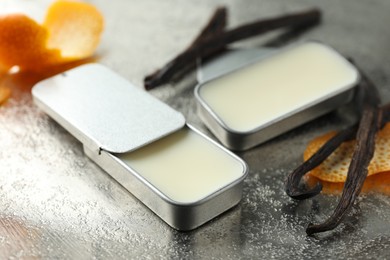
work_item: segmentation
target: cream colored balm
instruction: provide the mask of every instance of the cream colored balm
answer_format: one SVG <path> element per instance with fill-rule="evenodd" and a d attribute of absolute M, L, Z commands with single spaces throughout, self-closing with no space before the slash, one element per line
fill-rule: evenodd
<path fill-rule="evenodd" d="M 229 131 L 237 133 L 249 133 L 265 127 L 301 111 L 305 110 L 311 107 L 348 90 L 356 84 L 359 78 L 357 70 L 343 57 L 333 49 L 325 45 L 314 42 L 310 42 L 290 47 L 248 66 L 198 86 L 196 94 L 202 106 L 216 118 L 219 124 Z M 323 107 L 322 112 L 327 112 L 329 104 Z M 212 128 L 215 123 L 209 123 L 208 126 Z M 222 134 L 216 136 L 223 139 Z"/>
<path fill-rule="evenodd" d="M 224 151 L 218 146 L 201 135 L 186 127 L 181 130 L 155 142 L 133 152 L 120 155 L 118 157 L 148 182 L 168 198 L 173 201 L 180 204 L 184 204 L 195 203 L 211 195 L 243 177 L 246 172 L 244 165 L 231 154 Z"/>

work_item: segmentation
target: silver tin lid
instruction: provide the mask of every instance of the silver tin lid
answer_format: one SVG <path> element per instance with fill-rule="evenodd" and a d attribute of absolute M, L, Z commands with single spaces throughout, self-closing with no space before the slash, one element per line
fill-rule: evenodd
<path fill-rule="evenodd" d="M 141 147 L 180 129 L 185 125 L 185 119 L 182 114 L 140 89 L 136 87 L 120 76 L 102 65 L 96 64 L 88 64 L 76 68 L 42 81 L 35 85 L 32 91 L 34 100 L 36 104 L 90 149 L 95 150 L 103 150 L 114 153 L 125 153 Z"/>
<path fill-rule="evenodd" d="M 231 49 L 227 51 L 220 55 L 216 58 L 205 62 L 201 60 L 198 61 L 197 72 L 197 78 L 198 84 L 201 84 L 229 73 L 248 65 L 257 62 L 270 56 L 279 50 L 275 48 L 245 48 L 243 49 Z"/>

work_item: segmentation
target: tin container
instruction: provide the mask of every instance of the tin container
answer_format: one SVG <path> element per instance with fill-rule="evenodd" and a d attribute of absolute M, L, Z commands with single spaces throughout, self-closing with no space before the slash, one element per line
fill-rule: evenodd
<path fill-rule="evenodd" d="M 238 157 L 191 126 L 187 125 L 184 118 L 181 114 L 150 95 L 134 86 L 113 72 L 103 66 L 95 64 L 81 66 L 40 82 L 32 90 L 34 101 L 39 107 L 82 142 L 85 153 L 89 157 L 156 214 L 172 227 L 179 230 L 191 230 L 210 220 L 238 203 L 241 199 L 243 181 L 248 171 L 246 163 Z M 160 171 L 150 173 L 140 172 L 137 167 L 133 167 L 128 158 L 134 157 L 138 158 L 143 151 L 149 149 L 153 154 L 157 149 L 163 156 L 166 149 L 166 140 L 173 140 L 173 146 L 182 141 L 176 141 L 176 136 L 185 134 L 195 139 L 213 155 L 232 164 L 235 168 L 231 175 L 218 172 L 212 174 L 204 175 L 185 170 L 172 177 L 179 176 L 179 180 L 159 181 L 158 177 L 163 180 L 171 173 L 162 171 L 166 168 L 173 169 L 179 164 L 174 159 L 168 162 L 161 160 L 162 167 L 155 165 Z M 187 149 L 184 142 L 178 149 Z M 186 179 L 198 181 L 191 183 L 186 183 Z M 182 187 L 184 191 L 171 190 Z M 188 196 L 189 191 L 194 191 L 194 195 Z M 218 176 L 214 180 L 208 176 Z M 146 159 L 153 156 L 146 155 Z M 192 146 L 187 148 L 192 151 Z M 177 140 L 183 140 L 179 136 Z"/>
<path fill-rule="evenodd" d="M 333 110 L 344 104 L 350 102 L 354 94 L 355 87 L 360 79 L 357 69 L 331 47 L 315 42 L 309 42 L 289 47 L 281 50 L 271 49 L 262 49 L 238 50 L 229 52 L 224 56 L 215 60 L 210 63 L 200 65 L 198 72 L 198 79 L 199 83 L 194 90 L 197 103 L 197 111 L 199 116 L 211 132 L 219 139 L 222 144 L 230 149 L 240 151 L 249 149 Z M 279 56 L 287 55 L 295 49 L 306 45 L 317 48 L 327 53 L 340 66 L 349 73 L 347 79 L 329 91 L 322 91 L 291 107 L 265 120 L 259 120 L 258 124 L 249 129 L 242 130 L 229 126 L 218 111 L 215 106 L 206 100 L 202 92 L 217 82 L 225 82 L 233 77 L 252 69 L 274 61 L 281 58 Z M 228 97 L 221 85 L 221 90 L 217 97 L 220 101 L 229 98 L 233 101 L 228 104 L 235 110 L 240 111 L 240 108 L 246 101 L 238 90 L 234 97 Z M 273 91 L 264 89 L 252 95 L 260 95 L 268 99 L 278 101 L 278 94 L 269 93 Z M 298 92 L 284 98 L 288 100 L 298 97 L 301 93 Z M 287 72 L 296 70 L 299 64 L 285 68 Z M 306 72 L 297 70 L 301 73 L 294 74 L 294 77 L 305 77 Z M 237 90 L 244 84 L 238 80 L 237 82 Z M 260 117 L 267 108 L 256 112 Z M 283 73 L 276 73 L 274 77 L 284 77 Z M 319 65 L 313 61 L 313 71 Z M 262 77 L 260 68 L 258 78 Z M 244 111 L 242 115 L 245 116 Z"/>

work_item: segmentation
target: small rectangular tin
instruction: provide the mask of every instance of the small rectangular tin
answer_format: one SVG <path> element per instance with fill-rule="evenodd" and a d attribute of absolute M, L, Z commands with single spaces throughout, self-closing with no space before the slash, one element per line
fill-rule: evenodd
<path fill-rule="evenodd" d="M 238 204 L 241 199 L 242 193 L 243 181 L 247 174 L 247 168 L 243 161 L 243 173 L 241 177 L 218 190 L 206 197 L 194 202 L 188 203 L 181 203 L 171 199 L 162 192 L 151 183 L 141 176 L 141 174 L 120 159 L 117 155 L 103 151 L 99 154 L 90 150 L 84 146 L 84 150 L 87 156 L 97 163 L 100 167 L 106 171 L 124 187 L 167 223 L 174 228 L 180 230 L 185 231 L 194 229 L 206 222 L 219 215 L 228 209 Z M 240 160 L 238 157 L 228 151 L 223 147 L 188 124 L 188 128 L 217 146 L 223 151 L 230 154 L 234 158 Z"/>
<path fill-rule="evenodd" d="M 355 86 L 359 82 L 360 77 L 356 69 L 344 58 L 332 48 L 325 45 L 323 45 L 344 60 L 346 64 L 356 71 L 356 77 L 353 81 L 342 87 L 342 91 L 330 93 L 326 96 L 320 96 L 310 102 L 310 104 L 303 104 L 297 108 L 256 127 L 256 128 L 249 131 L 238 131 L 231 128 L 218 116 L 202 97 L 200 93 L 201 89 L 210 82 L 220 79 L 232 73 L 245 69 L 245 68 L 272 57 L 279 53 L 275 49 L 245 50 L 237 50 L 229 52 L 223 57 L 213 61 L 198 68 L 198 78 L 199 82 L 194 91 L 197 103 L 197 111 L 199 116 L 208 128 L 219 140 L 223 145 L 232 150 L 241 151 L 249 149 L 275 137 L 309 121 L 327 113 L 346 103 L 350 102 L 354 94 Z M 249 60 L 246 64 L 240 56 Z M 287 47 L 284 52 L 292 47 Z M 225 98 L 221 94 L 220 99 Z M 314 44 L 322 45 L 319 42 Z M 249 59 L 247 55 L 251 55 Z M 220 73 L 224 71 L 228 73 Z M 234 106 L 238 104 L 230 104 Z"/>
<path fill-rule="evenodd" d="M 172 227 L 179 230 L 191 230 L 203 224 L 237 204 L 241 199 L 243 181 L 247 174 L 248 170 L 246 163 L 238 157 L 191 126 L 186 125 L 184 118 L 181 114 L 128 82 L 103 66 L 95 64 L 81 66 L 38 83 L 33 89 L 33 97 L 36 104 L 83 143 L 85 154 L 89 157 L 156 214 Z M 195 133 L 209 142 L 227 156 L 242 166 L 242 171 L 236 179 L 216 189 L 205 197 L 190 203 L 182 203 L 172 200 L 121 159 L 121 155 L 133 152 L 154 143 L 180 131 L 183 127 Z"/>

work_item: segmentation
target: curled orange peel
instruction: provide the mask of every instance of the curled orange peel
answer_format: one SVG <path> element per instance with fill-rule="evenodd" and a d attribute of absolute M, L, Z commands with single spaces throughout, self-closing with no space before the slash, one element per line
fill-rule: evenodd
<path fill-rule="evenodd" d="M 51 49 L 57 49 L 61 50 L 61 56 L 71 60 L 85 58 L 92 55 L 99 42 L 103 27 L 103 18 L 99 11 L 93 6 L 89 4 L 78 2 L 62 1 L 58 1 L 50 6 L 45 20 L 42 26 L 47 29 L 49 35 L 47 43 L 47 47 Z"/>
<path fill-rule="evenodd" d="M 86 58 L 92 55 L 100 39 L 100 36 L 103 29 L 103 17 L 95 7 L 89 4 L 75 1 L 55 1 L 49 8 L 44 23 L 41 25 L 30 18 L 22 14 L 11 14 L 0 16 L 0 69 L 7 70 L 14 66 L 18 66 L 20 70 L 37 71 L 41 71 L 51 66 Z"/>
<path fill-rule="evenodd" d="M 352 141 L 345 142 L 339 147 L 321 164 L 309 173 L 321 180 L 332 182 L 345 182 L 347 175 L 348 167 L 350 163 L 354 147 L 356 142 Z M 384 172 L 390 172 L 390 123 L 387 123 L 384 128 L 377 133 L 375 140 L 375 152 L 368 168 L 368 176 Z M 332 132 L 316 138 L 309 143 L 304 153 L 304 159 L 307 160 L 314 153 L 329 139 L 336 133 Z"/>
<path fill-rule="evenodd" d="M 11 92 L 10 88 L 6 87 L 1 87 L 0 85 L 0 105 L 1 105 L 10 97 L 11 93 Z"/>

